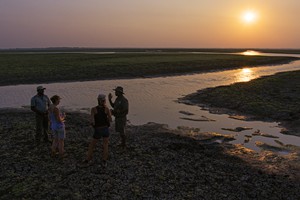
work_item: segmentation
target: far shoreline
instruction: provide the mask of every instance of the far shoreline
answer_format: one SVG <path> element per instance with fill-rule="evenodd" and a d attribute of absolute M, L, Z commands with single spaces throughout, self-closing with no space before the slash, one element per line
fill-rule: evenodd
<path fill-rule="evenodd" d="M 215 72 L 242 68 L 246 66 L 247 68 L 256 67 L 278 65 L 286 64 L 300 59 L 296 57 L 268 56 L 250 56 L 238 55 L 218 54 L 218 52 L 214 54 L 170 53 L 171 52 L 157 53 L 123 53 L 108 55 L 103 54 L 99 55 L 95 54 L 57 54 L 53 53 L 49 54 L 45 53 L 27 54 L 23 52 L 19 53 L 0 53 L 0 67 L 3 68 L 0 78 L 0 86 L 18 85 L 27 84 L 58 83 L 79 82 L 87 81 L 110 80 L 127 79 L 150 78 L 175 76 Z"/>

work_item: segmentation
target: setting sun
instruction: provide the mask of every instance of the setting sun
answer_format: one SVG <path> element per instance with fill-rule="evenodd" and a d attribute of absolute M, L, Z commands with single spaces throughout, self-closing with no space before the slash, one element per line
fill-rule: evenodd
<path fill-rule="evenodd" d="M 242 15 L 242 21 L 248 24 L 254 23 L 257 19 L 257 13 L 254 11 L 253 11 L 247 10 L 249 11 L 245 11 Z"/>

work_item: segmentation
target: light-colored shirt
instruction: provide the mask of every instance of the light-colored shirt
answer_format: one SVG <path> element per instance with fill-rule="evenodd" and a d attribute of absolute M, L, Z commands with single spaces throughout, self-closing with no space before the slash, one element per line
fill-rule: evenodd
<path fill-rule="evenodd" d="M 31 98 L 31 107 L 35 107 L 38 111 L 42 112 L 46 112 L 48 109 L 50 104 L 50 100 L 47 95 L 39 96 L 40 95 L 35 95 L 35 96 Z"/>
<path fill-rule="evenodd" d="M 52 112 L 50 112 L 50 126 L 51 130 L 58 130 L 65 127 L 65 124 L 62 122 L 57 121 L 55 114 Z"/>

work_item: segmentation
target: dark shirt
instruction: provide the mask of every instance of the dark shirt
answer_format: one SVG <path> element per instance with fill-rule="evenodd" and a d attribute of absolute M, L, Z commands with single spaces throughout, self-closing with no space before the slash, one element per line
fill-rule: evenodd
<path fill-rule="evenodd" d="M 128 100 L 123 96 L 118 96 L 112 106 L 114 108 L 113 112 L 114 116 L 119 118 L 120 117 L 126 117 L 126 116 L 128 113 L 129 107 Z"/>
<path fill-rule="evenodd" d="M 97 106 L 97 108 L 96 106 L 97 112 L 94 116 L 95 123 L 95 127 L 109 127 L 110 125 L 110 124 L 107 114 L 106 115 L 104 107 L 101 107 Z"/>

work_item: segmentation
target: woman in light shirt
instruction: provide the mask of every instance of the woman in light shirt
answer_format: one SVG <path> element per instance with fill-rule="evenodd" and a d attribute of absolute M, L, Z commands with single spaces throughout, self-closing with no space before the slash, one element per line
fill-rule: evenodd
<path fill-rule="evenodd" d="M 64 119 L 65 121 L 65 114 L 61 112 L 59 108 L 57 106 L 59 105 L 60 101 L 61 98 L 57 95 L 54 95 L 54 96 L 50 98 L 53 104 L 49 107 L 49 111 L 50 127 L 52 131 L 52 138 L 53 136 L 52 146 L 51 151 L 52 149 L 51 155 L 54 156 L 56 155 L 57 149 L 61 158 L 65 157 L 64 144 L 65 136 L 66 138 Z"/>

